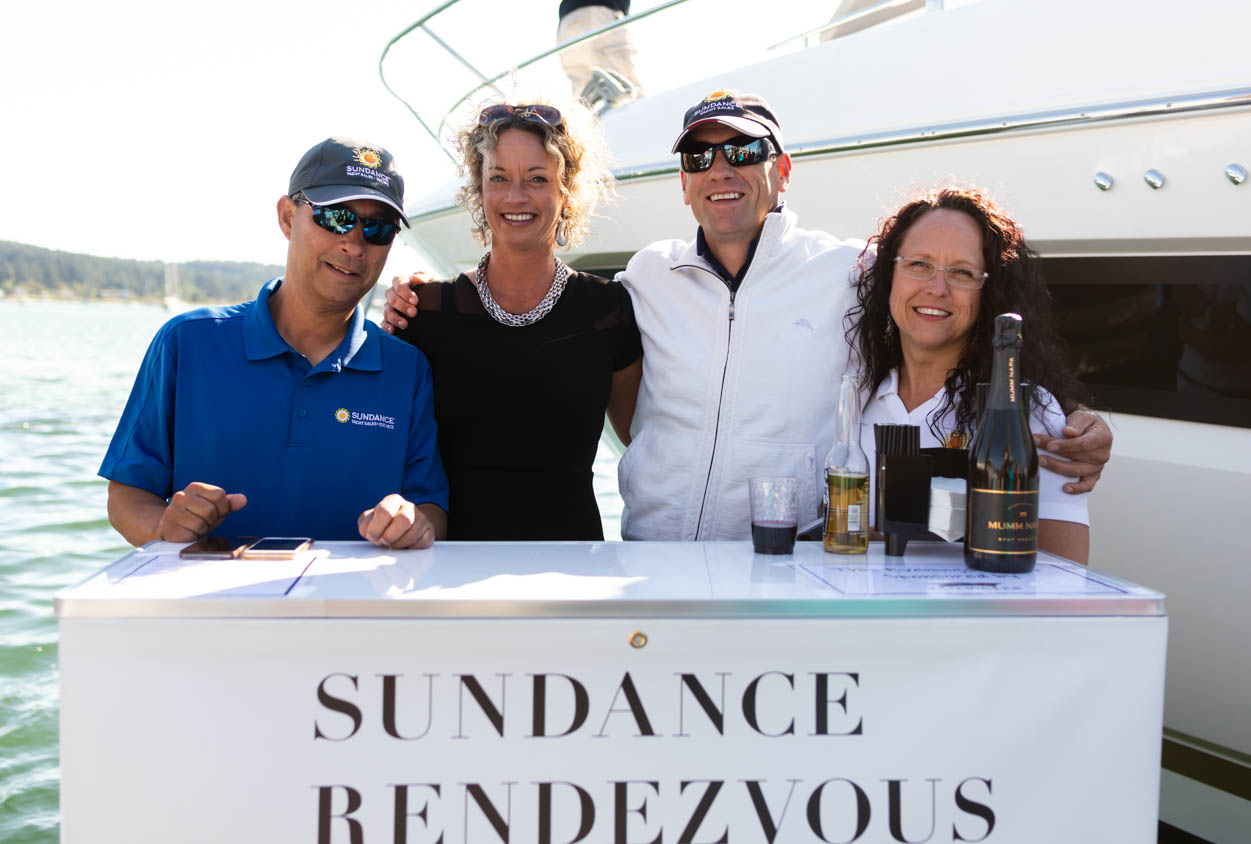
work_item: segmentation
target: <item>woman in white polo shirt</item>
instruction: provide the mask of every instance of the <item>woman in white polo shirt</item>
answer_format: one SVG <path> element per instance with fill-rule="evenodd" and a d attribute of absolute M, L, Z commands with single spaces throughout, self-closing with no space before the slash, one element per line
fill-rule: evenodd
<path fill-rule="evenodd" d="M 990 381 L 992 360 L 991 331 L 996 314 L 1012 311 L 1023 315 L 1022 380 L 1037 385 L 1029 405 L 1030 426 L 1034 432 L 1059 437 L 1068 413 L 1088 398 L 1065 356 L 1064 347 L 1052 319 L 1049 293 L 1040 273 L 1038 256 L 1025 243 L 1020 227 L 979 190 L 950 188 L 937 190 L 907 204 L 885 222 L 869 243 L 876 245 L 876 259 L 861 272 L 857 287 L 858 305 L 850 313 L 849 339 L 861 358 L 863 386 L 870 396 L 862 416 L 862 445 L 874 466 L 873 424 L 890 423 L 919 425 L 922 447 L 968 447 L 976 420 L 976 384 Z M 1039 548 L 1085 563 L 1090 550 L 1086 495 L 1064 493 L 1065 478 L 1040 467 Z"/>

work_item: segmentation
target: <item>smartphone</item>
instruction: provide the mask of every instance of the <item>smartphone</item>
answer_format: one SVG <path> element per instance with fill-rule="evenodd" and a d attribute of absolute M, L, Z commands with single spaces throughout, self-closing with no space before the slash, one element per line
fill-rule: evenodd
<path fill-rule="evenodd" d="M 180 552 L 180 558 L 185 559 L 236 559 L 249 547 L 257 541 L 257 537 L 229 537 L 212 536 L 204 537 L 185 547 Z"/>
<path fill-rule="evenodd" d="M 313 539 L 306 537 L 263 537 L 242 551 L 242 559 L 293 559 L 298 552 L 306 550 L 312 545 Z"/>

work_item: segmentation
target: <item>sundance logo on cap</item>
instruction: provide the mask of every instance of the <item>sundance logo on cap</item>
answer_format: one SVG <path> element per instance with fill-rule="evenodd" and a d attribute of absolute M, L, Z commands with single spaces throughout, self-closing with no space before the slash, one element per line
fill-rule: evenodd
<path fill-rule="evenodd" d="M 733 97 L 732 93 L 719 90 L 705 97 L 702 102 L 688 112 L 688 121 L 696 121 L 707 117 L 712 114 L 729 112 L 738 115 L 744 115 L 746 111 Z"/>
<path fill-rule="evenodd" d="M 364 166 L 357 166 L 350 163 L 346 165 L 345 172 L 348 176 L 366 178 L 383 185 L 389 185 L 391 179 L 385 173 L 379 172 L 377 168 L 382 167 L 382 155 L 379 151 L 365 147 L 355 151 L 354 157 L 356 162 Z"/>
<path fill-rule="evenodd" d="M 671 151 L 675 153 L 685 137 L 698 126 L 708 123 L 719 123 L 733 128 L 740 133 L 753 137 L 770 137 L 779 153 L 783 151 L 782 134 L 772 110 L 760 95 L 746 93 L 742 94 L 729 90 L 719 89 L 704 97 L 701 101 L 686 111 L 683 121 L 683 129 Z"/>
<path fill-rule="evenodd" d="M 363 165 L 372 168 L 377 168 L 381 166 L 382 160 L 381 154 L 375 150 L 367 148 L 362 148 L 356 151 L 355 156 L 356 160 Z"/>
<path fill-rule="evenodd" d="M 382 147 L 345 138 L 329 138 L 307 151 L 292 174 L 287 195 L 292 196 L 302 192 L 311 202 L 318 204 L 331 204 L 358 199 L 376 199 L 389 205 L 399 213 L 401 223 L 408 225 L 403 210 L 403 179 L 394 166 L 394 160 L 390 153 Z"/>

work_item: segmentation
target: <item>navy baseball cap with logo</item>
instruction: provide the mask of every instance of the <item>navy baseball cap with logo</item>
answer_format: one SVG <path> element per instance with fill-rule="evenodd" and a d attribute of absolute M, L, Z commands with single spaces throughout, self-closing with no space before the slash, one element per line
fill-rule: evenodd
<path fill-rule="evenodd" d="M 407 227 L 408 223 L 403 207 L 403 179 L 395 168 L 393 156 L 382 147 L 345 138 L 328 138 L 306 152 L 292 173 L 288 193 L 290 197 L 302 192 L 309 201 L 320 206 L 361 199 L 370 199 L 384 202 L 396 210 L 403 225 Z"/>
<path fill-rule="evenodd" d="M 784 150 L 781 131 L 775 116 L 763 98 L 756 94 L 742 93 L 726 90 L 718 90 L 708 95 L 685 113 L 682 131 L 673 145 L 671 153 L 677 153 L 685 138 L 698 126 L 713 123 L 718 123 L 732 128 L 743 134 L 754 138 L 769 137 L 781 154 Z"/>

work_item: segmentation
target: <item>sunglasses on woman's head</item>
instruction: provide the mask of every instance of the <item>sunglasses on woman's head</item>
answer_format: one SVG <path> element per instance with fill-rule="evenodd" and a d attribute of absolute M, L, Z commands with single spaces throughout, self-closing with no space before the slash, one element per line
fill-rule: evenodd
<path fill-rule="evenodd" d="M 363 238 L 368 243 L 375 245 L 388 245 L 394 240 L 400 225 L 392 219 L 362 218 L 344 205 L 318 205 L 302 197 L 294 198 L 295 202 L 310 205 L 314 222 L 325 230 L 340 235 L 345 235 L 351 232 L 357 224 L 361 225 Z"/>
<path fill-rule="evenodd" d="M 487 125 L 493 122 L 515 118 L 524 121 L 541 123 L 554 128 L 562 126 L 563 118 L 561 112 L 554 107 L 541 104 L 521 105 L 497 104 L 483 109 L 478 116 L 478 124 Z"/>
<path fill-rule="evenodd" d="M 721 150 L 726 161 L 733 167 L 742 167 L 754 165 L 768 160 L 774 153 L 774 148 L 770 141 L 764 137 L 751 140 L 742 137 L 719 143 L 711 143 L 695 141 L 685 142 L 679 152 L 682 171 L 689 173 L 695 173 L 707 171 L 712 167 L 716 151 Z"/>

